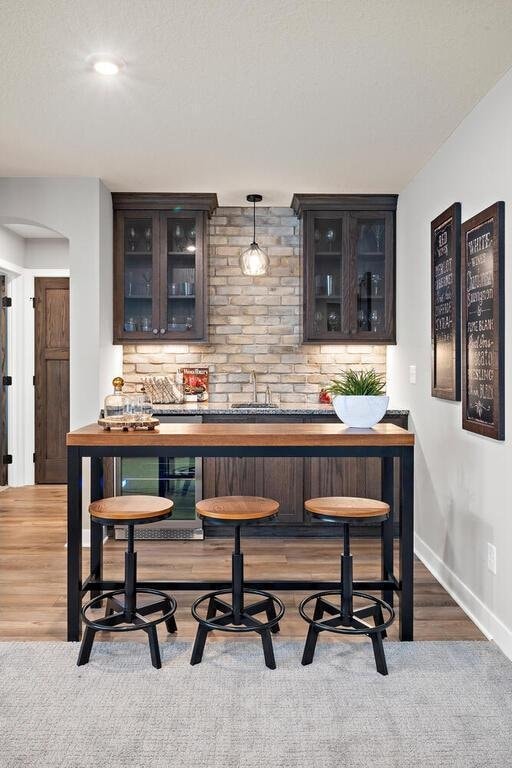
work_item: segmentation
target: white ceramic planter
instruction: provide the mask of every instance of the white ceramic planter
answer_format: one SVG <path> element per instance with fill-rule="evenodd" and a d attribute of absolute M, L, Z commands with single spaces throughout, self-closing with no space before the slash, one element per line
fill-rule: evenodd
<path fill-rule="evenodd" d="M 339 419 L 348 426 L 356 428 L 368 428 L 372 427 L 380 421 L 384 416 L 388 407 L 389 401 L 389 397 L 384 395 L 380 396 L 344 396 L 338 395 L 333 398 L 333 405 L 336 413 Z"/>

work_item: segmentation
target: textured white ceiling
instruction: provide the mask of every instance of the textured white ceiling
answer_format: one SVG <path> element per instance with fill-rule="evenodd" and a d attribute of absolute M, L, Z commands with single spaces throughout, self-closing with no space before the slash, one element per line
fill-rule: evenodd
<path fill-rule="evenodd" d="M 111 190 L 218 192 L 221 204 L 242 204 L 248 191 L 262 192 L 267 203 L 289 205 L 293 192 L 399 192 L 512 63 L 512 4 L 511 0 L 102 0 L 4 0 L 1 4 L 0 175 L 73 175 L 102 177 Z M 107 81 L 85 67 L 86 57 L 102 50 L 122 56 L 127 64 L 119 78 Z"/>

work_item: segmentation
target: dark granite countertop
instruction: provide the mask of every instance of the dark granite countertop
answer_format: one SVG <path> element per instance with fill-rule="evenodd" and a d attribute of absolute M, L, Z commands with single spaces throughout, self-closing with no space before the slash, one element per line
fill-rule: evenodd
<path fill-rule="evenodd" d="M 202 416 L 206 415 L 217 416 L 253 416 L 258 414 L 268 416 L 311 416 L 334 415 L 334 410 L 331 404 L 312 404 L 288 403 L 282 404 L 277 407 L 259 408 L 231 408 L 230 404 L 209 402 L 203 403 L 188 402 L 183 404 L 155 404 L 154 416 Z M 408 416 L 409 410 L 388 410 L 386 416 L 391 417 Z"/>

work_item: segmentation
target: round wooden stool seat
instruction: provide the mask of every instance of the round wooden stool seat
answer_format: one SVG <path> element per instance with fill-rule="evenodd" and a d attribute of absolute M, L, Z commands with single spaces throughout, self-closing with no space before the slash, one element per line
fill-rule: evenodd
<path fill-rule="evenodd" d="M 171 500 L 155 496 L 137 495 L 128 495 L 102 499 L 90 504 L 89 511 L 92 518 L 101 524 L 121 524 L 134 525 L 155 522 L 169 517 L 174 506 Z"/>
<path fill-rule="evenodd" d="M 361 523 L 366 521 L 371 522 L 378 522 L 387 519 L 390 509 L 387 503 L 377 500 L 365 498 L 349 497 L 336 497 L 334 496 L 309 499 L 305 503 L 305 508 L 312 514 L 327 519 L 331 519 L 335 522 L 354 522 Z"/>
<path fill-rule="evenodd" d="M 279 511 L 279 503 L 275 500 L 262 497 L 244 496 L 228 496 L 206 499 L 199 501 L 196 505 L 196 509 L 200 516 L 210 519 L 230 523 L 245 522 L 272 517 Z"/>

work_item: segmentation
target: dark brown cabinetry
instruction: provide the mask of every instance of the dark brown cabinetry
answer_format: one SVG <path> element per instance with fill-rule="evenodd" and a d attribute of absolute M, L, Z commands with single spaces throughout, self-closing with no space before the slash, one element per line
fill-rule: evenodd
<path fill-rule="evenodd" d="M 311 521 L 308 515 L 304 515 L 304 500 L 308 498 L 336 495 L 358 496 L 381 499 L 381 459 L 365 458 L 261 458 L 252 458 L 207 458 L 203 460 L 203 498 L 230 495 L 258 495 L 277 499 L 281 505 L 279 515 L 274 522 L 263 525 L 254 526 L 254 534 L 278 533 L 277 528 L 283 533 L 283 526 L 289 534 L 311 534 L 311 525 L 326 535 L 339 535 L 329 525 Z M 338 422 L 335 414 L 300 418 L 283 416 L 252 418 L 243 417 L 245 422 L 274 422 L 286 424 L 291 422 L 330 423 Z M 241 417 L 210 416 L 203 419 L 205 423 L 225 423 L 228 431 L 230 423 L 241 422 Z M 385 417 L 382 421 L 395 424 L 406 429 L 408 425 L 407 415 Z M 399 498 L 398 477 L 396 472 L 395 485 L 395 498 Z"/>
<path fill-rule="evenodd" d="M 114 219 L 114 343 L 166 341 L 166 343 L 204 341 L 207 336 L 207 247 L 208 219 L 217 205 L 216 194 L 165 195 L 113 193 Z"/>
<path fill-rule="evenodd" d="M 235 495 L 251 495 L 262 496 L 279 500 L 281 505 L 279 516 L 273 524 L 278 525 L 301 522 L 303 515 L 303 460 L 298 458 L 258 458 L 207 458 L 203 460 L 203 498 L 209 498 L 214 496 Z M 303 419 L 292 417 L 274 417 L 248 418 L 244 417 L 244 422 L 249 423 L 276 422 L 280 423 L 299 422 Z M 239 417 L 219 417 L 204 418 L 204 423 L 226 423 L 226 429 L 229 429 L 229 423 L 241 422 Z"/>
<path fill-rule="evenodd" d="M 303 340 L 307 342 L 346 343 L 395 343 L 395 216 L 397 201 L 397 195 L 309 195 L 295 194 L 292 201 L 292 207 L 301 220 L 301 241 L 304 282 L 303 288 L 304 308 Z"/>

